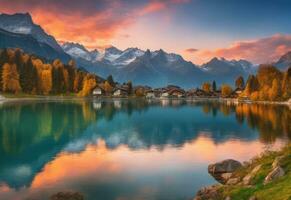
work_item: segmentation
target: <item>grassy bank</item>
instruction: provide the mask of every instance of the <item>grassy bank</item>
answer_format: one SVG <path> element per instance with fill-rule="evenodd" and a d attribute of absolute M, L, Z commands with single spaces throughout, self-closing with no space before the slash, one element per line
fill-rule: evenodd
<path fill-rule="evenodd" d="M 250 185 L 246 186 L 239 184 L 231 186 L 227 185 L 222 186 L 219 190 L 224 199 L 229 196 L 231 200 L 247 200 L 251 197 L 255 197 L 259 200 L 291 200 L 291 144 L 290 144 L 279 152 L 266 152 L 259 157 L 255 158 L 242 168 L 235 172 L 234 176 L 239 177 L 241 180 L 255 168 L 256 166 L 261 165 L 261 167 L 257 173 L 252 177 Z M 271 182 L 264 185 L 264 179 L 272 169 L 272 164 L 276 158 L 280 156 L 284 156 L 280 164 L 285 171 L 285 175 Z"/>

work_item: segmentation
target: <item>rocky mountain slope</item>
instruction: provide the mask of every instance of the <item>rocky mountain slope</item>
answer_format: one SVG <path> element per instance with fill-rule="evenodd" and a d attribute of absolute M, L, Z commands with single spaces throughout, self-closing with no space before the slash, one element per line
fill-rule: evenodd
<path fill-rule="evenodd" d="M 0 14 L 0 48 L 20 48 L 28 53 L 32 53 L 43 57 L 47 59 L 52 59 L 59 58 L 63 61 L 66 62 L 70 60 L 70 56 L 65 53 L 61 47 L 57 42 L 54 37 L 49 35 L 38 25 L 34 24 L 34 23 L 30 15 L 28 13 L 24 14 L 15 14 L 11 15 L 5 14 Z"/>

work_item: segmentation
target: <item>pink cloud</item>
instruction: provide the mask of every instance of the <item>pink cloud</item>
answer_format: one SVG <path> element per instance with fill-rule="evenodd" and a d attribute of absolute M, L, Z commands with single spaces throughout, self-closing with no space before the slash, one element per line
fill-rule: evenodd
<path fill-rule="evenodd" d="M 193 54 L 194 53 L 198 51 L 198 49 L 194 48 L 187 48 L 189 49 L 185 49 L 184 52 L 187 53 Z"/>
<path fill-rule="evenodd" d="M 236 42 L 229 47 L 225 48 L 221 48 L 213 50 L 201 50 L 194 52 L 194 59 L 192 55 L 194 61 L 201 63 L 205 62 L 214 57 L 223 57 L 227 59 L 245 59 L 253 62 L 258 64 L 263 63 L 269 63 L 275 61 L 284 54 L 289 51 L 291 51 L 291 35 L 276 34 L 270 37 L 263 38 L 255 40 L 247 41 L 240 41 Z"/>

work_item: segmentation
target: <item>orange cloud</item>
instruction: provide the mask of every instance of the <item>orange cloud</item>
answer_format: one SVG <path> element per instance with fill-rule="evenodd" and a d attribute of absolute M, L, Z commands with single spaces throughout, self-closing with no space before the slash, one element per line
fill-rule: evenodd
<path fill-rule="evenodd" d="M 117 0 L 118 1 L 108 0 L 85 0 L 81 2 L 77 0 L 44 0 L 40 1 L 36 0 L 16 0 L 12 1 L 8 0 L 0 0 L 1 12 L 9 13 L 22 12 L 29 12 L 32 16 L 35 23 L 40 24 L 45 30 L 47 32 L 55 37 L 59 41 L 72 41 L 84 44 L 84 46 L 93 48 L 99 46 L 108 45 L 111 39 L 117 36 L 120 30 L 123 30 L 136 22 L 137 18 L 145 15 L 166 9 L 171 5 L 189 2 L 184 0 L 172 0 L 168 1 L 162 0 L 153 0 L 146 2 L 136 1 L 132 2 Z"/>
<path fill-rule="evenodd" d="M 249 41 L 240 41 L 236 42 L 229 47 L 225 48 L 221 48 L 214 50 L 201 50 L 194 52 L 194 57 L 192 53 L 192 58 L 194 62 L 201 63 L 205 62 L 209 60 L 214 57 L 223 57 L 227 59 L 245 59 L 257 64 L 273 62 L 275 61 L 284 54 L 289 51 L 291 51 L 291 35 L 284 35 L 278 34 L 270 37 L 263 38 L 255 40 Z"/>

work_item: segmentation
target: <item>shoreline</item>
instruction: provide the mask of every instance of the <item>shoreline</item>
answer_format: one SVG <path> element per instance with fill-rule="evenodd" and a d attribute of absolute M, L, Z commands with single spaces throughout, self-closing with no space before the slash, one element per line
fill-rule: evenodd
<path fill-rule="evenodd" d="M 208 97 L 194 97 L 172 98 L 154 98 L 138 97 L 134 96 L 130 97 L 116 97 L 106 96 L 97 98 L 95 97 L 87 97 L 69 96 L 63 95 L 65 96 L 44 96 L 40 95 L 34 96 L 30 96 L 16 97 L 18 96 L 10 97 L 6 97 L 2 95 L 0 95 L 0 104 L 1 104 L 9 102 L 30 101 L 64 101 L 71 100 L 75 101 L 88 100 L 106 100 L 110 99 L 114 100 L 119 99 L 137 99 L 158 100 L 181 100 L 190 101 L 188 100 L 195 101 L 216 101 L 229 103 L 233 103 L 238 104 L 236 103 L 255 104 L 263 104 L 280 105 L 284 105 L 291 106 L 291 101 L 261 101 L 241 100 L 234 98 Z"/>
<path fill-rule="evenodd" d="M 228 103 L 235 103 L 256 104 L 267 104 L 280 105 L 284 105 L 291 106 L 291 101 L 259 101 L 245 100 L 241 100 L 236 98 L 232 98 L 210 97 L 190 97 L 174 98 L 168 97 L 170 98 L 154 98 L 138 97 L 134 96 L 130 97 L 116 97 L 106 96 L 97 98 L 95 97 L 86 97 L 70 96 L 66 95 L 62 96 L 41 96 L 43 95 L 30 96 L 16 97 L 18 96 L 10 97 L 6 97 L 2 95 L 0 95 L 0 103 L 14 102 L 23 101 L 63 101 L 72 100 L 76 101 L 87 100 L 99 100 L 110 99 L 114 100 L 119 99 L 137 99 L 158 100 L 183 100 L 190 101 L 188 100 L 197 101 L 219 101 Z"/>

